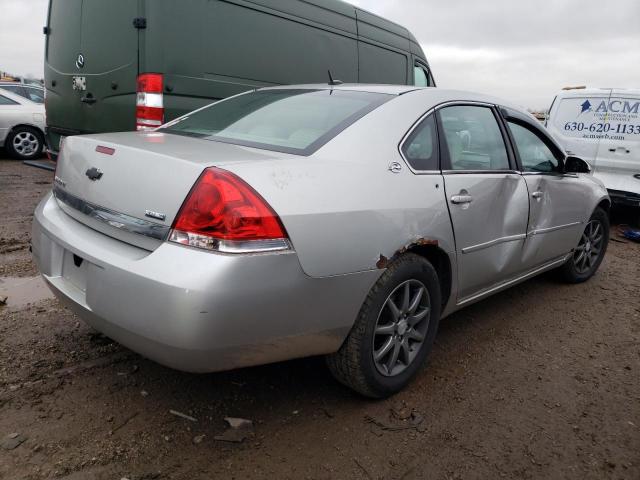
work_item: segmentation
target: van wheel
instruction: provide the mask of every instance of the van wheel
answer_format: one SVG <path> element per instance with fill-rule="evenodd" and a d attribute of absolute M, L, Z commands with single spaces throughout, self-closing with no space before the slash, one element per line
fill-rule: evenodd
<path fill-rule="evenodd" d="M 429 262 L 420 256 L 409 253 L 392 262 L 370 291 L 360 311 L 354 326 L 339 351 L 327 357 L 328 367 L 338 381 L 367 397 L 382 398 L 394 394 L 406 386 L 419 370 L 431 349 L 436 335 L 441 311 L 441 295 L 439 281 L 435 270 Z"/>
<path fill-rule="evenodd" d="M 609 219 L 607 213 L 602 209 L 598 207 L 594 212 L 588 222 L 581 236 L 572 256 L 559 270 L 562 277 L 567 283 L 580 283 L 585 281 L 592 277 L 598 269 L 605 255 L 609 239 Z"/>
<path fill-rule="evenodd" d="M 26 126 L 21 126 L 14 128 L 7 137 L 5 144 L 7 151 L 11 157 L 21 160 L 32 160 L 41 156 L 44 146 L 44 138 L 41 132 L 34 128 Z"/>

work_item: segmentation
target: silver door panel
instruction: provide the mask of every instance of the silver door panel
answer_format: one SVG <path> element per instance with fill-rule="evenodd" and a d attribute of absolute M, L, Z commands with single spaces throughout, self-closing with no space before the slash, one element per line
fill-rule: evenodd
<path fill-rule="evenodd" d="M 533 268 L 571 251 L 577 244 L 578 239 L 583 229 L 583 224 L 590 215 L 589 207 L 592 203 L 591 191 L 585 188 L 584 181 L 573 175 L 541 174 L 525 174 L 523 174 L 531 198 L 529 220 L 525 245 L 522 256 L 524 268 Z"/>
<path fill-rule="evenodd" d="M 449 209 L 454 230 L 458 263 L 458 300 L 509 279 L 522 270 L 521 255 L 526 233 L 528 213 L 528 192 L 523 178 L 519 174 L 501 173 L 476 173 L 452 174 L 446 173 L 444 177 Z M 470 203 L 456 203 L 457 197 L 471 197 Z"/>

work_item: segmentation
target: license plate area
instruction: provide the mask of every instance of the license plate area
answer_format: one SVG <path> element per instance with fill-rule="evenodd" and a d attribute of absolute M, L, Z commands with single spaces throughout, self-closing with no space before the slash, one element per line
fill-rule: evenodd
<path fill-rule="evenodd" d="M 86 77 L 82 76 L 73 76 L 72 79 L 72 86 L 73 90 L 80 91 L 86 91 Z"/>
<path fill-rule="evenodd" d="M 86 293 L 87 274 L 88 262 L 81 257 L 65 249 L 64 254 L 62 270 L 62 277 L 69 283 L 81 291 Z"/>

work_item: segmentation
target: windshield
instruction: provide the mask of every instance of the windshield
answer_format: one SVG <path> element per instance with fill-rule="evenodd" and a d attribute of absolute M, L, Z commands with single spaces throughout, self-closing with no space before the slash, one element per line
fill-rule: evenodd
<path fill-rule="evenodd" d="M 311 154 L 351 124 L 392 97 L 391 95 L 357 91 L 331 90 L 278 90 L 255 91 L 213 104 L 164 126 L 160 130 L 169 133 L 192 136 L 209 140 L 303 155 Z"/>

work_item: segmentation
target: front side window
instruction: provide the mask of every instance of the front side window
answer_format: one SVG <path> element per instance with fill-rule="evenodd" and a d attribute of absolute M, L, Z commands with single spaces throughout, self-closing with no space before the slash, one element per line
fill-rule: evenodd
<path fill-rule="evenodd" d="M 509 121 L 508 126 L 517 148 L 524 172 L 535 172 L 550 173 L 560 171 L 559 163 L 552 152 L 539 136 L 530 130 L 516 123 Z"/>
<path fill-rule="evenodd" d="M 448 149 L 451 170 L 509 170 L 510 168 L 505 143 L 493 111 L 490 107 L 470 106 L 452 106 L 441 109 L 439 113 L 446 145 Z"/>
<path fill-rule="evenodd" d="M 435 115 L 431 114 L 420 123 L 420 124 L 410 135 L 404 143 L 402 147 L 402 151 L 408 163 L 416 170 L 439 170 L 438 160 L 437 139 L 435 121 Z"/>
<path fill-rule="evenodd" d="M 2 95 L 0 95 L 0 105 L 17 105 L 18 103 Z"/>
<path fill-rule="evenodd" d="M 198 137 L 203 139 L 308 156 L 357 120 L 393 97 L 392 95 L 358 91 L 331 90 L 275 89 L 255 91 L 218 102 L 168 124 L 159 130 L 167 133 Z"/>
<path fill-rule="evenodd" d="M 430 82 L 428 74 L 426 70 L 423 66 L 419 64 L 415 64 L 414 69 L 414 85 L 417 87 L 430 87 Z"/>

